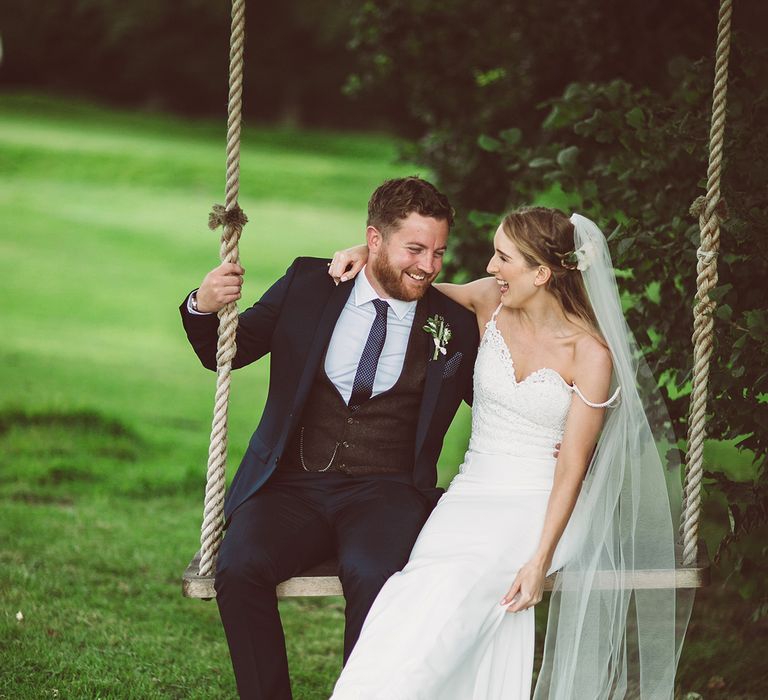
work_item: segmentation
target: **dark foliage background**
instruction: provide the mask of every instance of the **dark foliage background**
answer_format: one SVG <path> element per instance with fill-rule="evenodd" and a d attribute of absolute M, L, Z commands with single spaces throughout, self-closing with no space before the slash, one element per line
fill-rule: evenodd
<path fill-rule="evenodd" d="M 165 110 L 194 115 L 220 115 L 226 112 L 230 3 L 205 0 L 177 0 L 168 3 L 151 0 L 61 0 L 36 5 L 22 0 L 4 0 L 0 5 L 0 33 L 3 43 L 3 62 L 0 68 L 0 86 L 42 89 L 54 93 L 94 98 L 119 105 Z M 351 30 L 351 16 L 358 4 L 352 0 L 338 0 L 330 4 L 321 0 L 293 0 L 289 2 L 247 3 L 244 85 L 244 112 L 248 121 L 274 121 L 298 125 L 370 128 L 398 121 L 403 111 L 394 104 L 349 100 L 341 91 L 354 59 L 347 45 Z"/>
<path fill-rule="evenodd" d="M 630 4 L 599 0 L 555 0 L 545 3 L 381 0 L 367 3 L 357 16 L 355 46 L 361 57 L 361 70 L 351 78 L 354 89 L 371 94 L 388 93 L 407 106 L 420 137 L 405 146 L 403 154 L 432 170 L 460 213 L 447 270 L 460 280 L 483 274 L 491 237 L 503 211 L 536 201 L 565 203 L 598 221 L 609 236 L 615 264 L 625 272 L 620 282 L 630 305 L 627 317 L 653 369 L 664 385 L 667 406 L 683 445 L 690 388 L 692 315 L 698 223 L 687 211 L 705 184 L 718 3 L 652 1 Z M 767 513 L 766 440 L 768 422 L 768 317 L 766 307 L 768 216 L 768 54 L 764 39 L 768 9 L 763 3 L 735 3 L 723 189 L 730 213 L 722 231 L 715 356 L 712 366 L 709 435 L 754 452 L 755 480 L 736 484 L 725 472 L 709 472 L 708 490 L 721 490 L 729 501 L 730 529 L 717 556 L 731 556 L 744 594 L 756 599 L 756 617 L 766 614 L 765 552 L 739 548 L 743 533 L 765 526 Z"/>

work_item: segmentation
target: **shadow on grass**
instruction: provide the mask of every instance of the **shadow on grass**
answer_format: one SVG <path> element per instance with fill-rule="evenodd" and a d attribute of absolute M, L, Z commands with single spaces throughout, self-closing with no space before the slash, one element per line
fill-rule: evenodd
<path fill-rule="evenodd" d="M 180 478 L 168 479 L 160 479 L 156 477 L 141 477 L 121 491 L 121 495 L 131 498 L 159 497 L 181 495 L 193 495 L 199 498 L 201 509 L 203 504 L 203 498 L 206 482 L 206 473 L 198 469 L 189 468 Z"/>
<path fill-rule="evenodd" d="M 20 429 L 37 427 L 67 429 L 101 434 L 105 436 L 125 438 L 129 438 L 138 443 L 140 439 L 137 434 L 117 419 L 106 417 L 96 411 L 88 410 L 61 412 L 52 411 L 33 413 L 20 409 L 11 408 L 0 411 L 0 438 L 13 429 Z"/>
<path fill-rule="evenodd" d="M 136 434 L 120 422 L 91 411 L 60 412 L 52 411 L 33 413 L 16 409 L 7 409 L 0 412 L 0 483 L 5 494 L 13 500 L 35 505 L 48 504 L 69 504 L 77 491 L 103 482 L 107 470 L 115 465 L 135 462 L 142 452 L 143 444 Z"/>
<path fill-rule="evenodd" d="M 156 467 L 163 462 L 163 448 L 147 443 L 131 428 L 119 420 L 91 410 L 31 412 L 17 409 L 0 410 L 0 483 L 11 500 L 32 505 L 72 505 L 72 496 L 90 488 L 96 488 L 132 499 L 185 495 L 202 498 L 205 486 L 205 470 L 177 467 L 164 471 Z"/>

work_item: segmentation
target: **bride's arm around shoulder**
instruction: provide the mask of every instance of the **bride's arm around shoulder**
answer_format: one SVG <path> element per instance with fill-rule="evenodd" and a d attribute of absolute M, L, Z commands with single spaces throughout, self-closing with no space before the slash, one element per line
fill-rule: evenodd
<path fill-rule="evenodd" d="M 435 288 L 453 300 L 479 316 L 489 309 L 488 317 L 498 304 L 500 296 L 498 284 L 493 277 L 487 277 L 464 284 L 440 283 L 433 284 Z"/>

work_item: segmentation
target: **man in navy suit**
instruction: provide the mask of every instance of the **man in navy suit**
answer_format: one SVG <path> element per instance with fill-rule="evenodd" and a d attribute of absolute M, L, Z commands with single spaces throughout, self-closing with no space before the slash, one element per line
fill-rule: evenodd
<path fill-rule="evenodd" d="M 346 601 L 344 659 L 350 654 L 368 610 L 385 580 L 404 566 L 421 527 L 442 491 L 436 488 L 436 464 L 446 432 L 463 398 L 471 403 L 472 375 L 479 335 L 475 316 L 430 286 L 440 271 L 454 214 L 446 197 L 429 183 L 415 176 L 384 182 L 369 201 L 366 237 L 370 253 L 367 265 L 354 280 L 336 285 L 327 273 L 328 260 L 299 257 L 257 303 L 240 314 L 233 368 L 242 367 L 270 353 L 270 381 L 266 406 L 224 502 L 227 529 L 218 558 L 215 584 L 218 604 L 241 698 L 284 700 L 291 698 L 284 638 L 277 606 L 275 585 L 335 555 Z M 244 269 L 234 264 L 223 264 L 211 271 L 180 308 L 188 339 L 205 367 L 216 370 L 217 310 L 240 297 Z M 423 327 L 442 324 L 451 334 L 427 332 Z"/>

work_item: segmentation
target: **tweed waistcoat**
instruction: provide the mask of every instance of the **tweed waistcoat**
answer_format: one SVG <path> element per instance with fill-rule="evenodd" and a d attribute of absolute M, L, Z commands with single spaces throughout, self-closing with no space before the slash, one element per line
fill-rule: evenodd
<path fill-rule="evenodd" d="M 367 400 L 355 412 L 349 408 L 325 372 L 325 353 L 322 358 L 298 425 L 279 462 L 278 469 L 284 471 L 319 472 L 338 472 L 354 475 L 397 473 L 410 473 L 413 468 L 416 430 L 429 356 L 425 333 L 422 328 L 426 320 L 426 305 L 422 299 L 417 305 L 400 376 L 391 388 Z"/>

